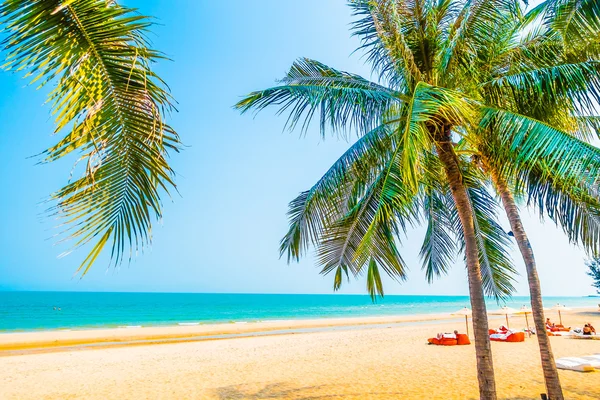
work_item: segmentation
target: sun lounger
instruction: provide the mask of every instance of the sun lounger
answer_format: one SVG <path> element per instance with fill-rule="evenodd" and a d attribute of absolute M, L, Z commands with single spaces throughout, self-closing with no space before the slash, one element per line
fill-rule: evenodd
<path fill-rule="evenodd" d="M 457 344 L 460 345 L 470 345 L 471 343 L 469 338 L 468 335 L 464 334 L 457 334 Z"/>
<path fill-rule="evenodd" d="M 494 341 L 513 342 L 523 342 L 525 339 L 525 333 L 523 332 L 515 332 L 509 331 L 505 333 L 499 333 L 491 334 L 490 336 L 490 340 Z"/>
<path fill-rule="evenodd" d="M 574 335 L 574 333 L 570 331 L 569 332 L 563 331 L 554 331 L 556 332 L 547 331 L 548 336 L 570 336 Z"/>
<path fill-rule="evenodd" d="M 593 367 L 600 370 L 600 355 L 593 355 L 589 356 L 585 356 L 579 357 L 582 359 L 586 361 Z"/>
<path fill-rule="evenodd" d="M 565 358 L 560 358 L 556 360 L 556 367 L 560 369 L 570 370 L 574 371 L 583 372 L 592 372 L 596 369 L 590 364 L 588 360 L 582 358 L 576 357 L 563 357 Z"/>
<path fill-rule="evenodd" d="M 600 340 L 600 335 L 590 335 L 576 334 L 572 334 L 567 336 L 569 338 L 574 339 L 593 340 Z"/>
<path fill-rule="evenodd" d="M 470 340 L 466 334 L 445 334 L 439 335 L 435 338 L 429 338 L 427 343 L 438 345 L 448 346 L 461 345 L 470 345 Z"/>
<path fill-rule="evenodd" d="M 562 325 L 558 324 L 548 329 L 547 327 L 547 330 L 549 330 L 552 332 L 569 332 L 571 329 L 571 327 L 565 327 Z"/>

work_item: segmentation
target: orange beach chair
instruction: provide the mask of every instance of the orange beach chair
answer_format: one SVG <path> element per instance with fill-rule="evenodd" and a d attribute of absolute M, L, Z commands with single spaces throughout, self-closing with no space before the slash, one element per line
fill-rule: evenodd
<path fill-rule="evenodd" d="M 457 334 L 455 338 L 429 338 L 427 343 L 438 345 L 448 346 L 461 345 L 468 345 L 471 343 L 467 334 Z"/>
<path fill-rule="evenodd" d="M 494 341 L 511 342 L 523 342 L 525 339 L 525 333 L 523 332 L 513 332 L 503 337 L 492 337 L 492 335 L 490 335 L 490 340 Z"/>

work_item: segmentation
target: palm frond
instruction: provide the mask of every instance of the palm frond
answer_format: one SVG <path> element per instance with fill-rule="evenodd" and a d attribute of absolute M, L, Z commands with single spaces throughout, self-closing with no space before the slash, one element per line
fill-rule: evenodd
<path fill-rule="evenodd" d="M 580 139 L 587 142 L 600 138 L 600 116 L 592 115 L 590 116 L 580 116 L 574 117 L 575 127 L 575 136 Z"/>
<path fill-rule="evenodd" d="M 403 20 L 406 24 L 406 17 L 399 9 L 398 1 L 390 0 L 371 1 L 367 0 L 355 0 L 350 2 L 354 15 L 359 19 L 353 23 L 353 34 L 361 38 L 362 45 L 358 48 L 367 54 L 367 61 L 372 64 L 373 70 L 379 73 L 380 78 L 386 79 L 393 87 L 402 92 L 407 92 L 413 90 L 416 83 L 422 79 L 421 72 L 415 60 L 414 55 L 401 28 Z"/>
<path fill-rule="evenodd" d="M 484 129 L 491 129 L 497 133 L 497 141 L 499 145 L 495 147 L 493 156 L 502 161 L 510 160 L 510 162 L 499 162 L 504 169 L 509 169 L 513 172 L 503 172 L 506 176 L 514 175 L 520 170 L 524 171 L 533 168 L 539 160 L 543 160 L 545 168 L 543 172 L 561 177 L 566 184 L 584 184 L 589 187 L 595 187 L 600 177 L 600 149 L 582 141 L 565 132 L 532 118 L 504 110 L 488 107 L 483 109 L 483 117 L 479 125 Z"/>
<path fill-rule="evenodd" d="M 396 246 L 396 237 L 404 226 L 408 217 L 414 211 L 409 202 L 409 196 L 398 179 L 398 160 L 390 160 L 389 164 L 393 172 L 386 171 L 382 172 L 375 183 L 371 185 L 359 200 L 346 215 L 326 228 L 318 244 L 318 258 L 323 274 L 327 274 L 341 267 L 350 271 L 356 276 L 360 275 L 372 258 L 392 277 L 398 279 L 404 279 L 406 268 Z"/>
<path fill-rule="evenodd" d="M 423 207 L 424 213 L 427 220 L 427 229 L 423 244 L 420 251 L 420 256 L 423 261 L 422 267 L 425 272 L 426 278 L 429 283 L 432 283 L 435 277 L 440 277 L 448 272 L 457 251 L 457 245 L 456 240 L 452 235 L 453 230 L 452 221 L 453 221 L 451 211 L 454 206 L 453 202 L 449 203 L 450 197 L 432 190 L 425 197 Z"/>
<path fill-rule="evenodd" d="M 129 248 L 129 258 L 151 242 L 152 216 L 162 217 L 160 193 L 174 187 L 173 173 L 167 162 L 168 150 L 176 150 L 180 144 L 177 134 L 163 119 L 172 108 L 172 98 L 164 83 L 150 68 L 152 63 L 163 58 L 162 54 L 150 48 L 145 35 L 151 24 L 149 19 L 115 3 L 102 0 L 61 1 L 57 0 L 6 0 L 0 7 L 0 14 L 8 35 L 3 43 L 8 53 L 5 69 L 27 71 L 26 76 L 41 86 L 56 81 L 56 86 L 49 95 L 56 124 L 56 132 L 67 132 L 62 140 L 45 152 L 46 161 L 52 161 L 77 151 L 88 164 L 84 175 L 52 195 L 57 204 L 50 209 L 51 214 L 65 222 L 67 239 L 75 239 L 75 248 L 92 243 L 91 251 L 78 269 L 85 274 L 106 245 L 112 242 L 111 259 L 118 264 Z"/>
<path fill-rule="evenodd" d="M 383 297 L 384 295 L 383 285 L 377 262 L 372 258 L 369 263 L 367 275 L 367 291 L 371 297 L 372 301 L 376 301 L 376 296 L 378 295 Z"/>
<path fill-rule="evenodd" d="M 497 222 L 498 216 L 498 202 L 489 194 L 482 176 L 473 168 L 463 165 L 463 174 L 471 207 L 473 212 L 475 232 L 478 245 L 480 267 L 484 290 L 487 295 L 494 297 L 497 301 L 504 300 L 513 293 L 516 270 L 511 260 L 509 251 L 511 243 L 508 235 Z M 464 247 L 464 236 L 462 226 L 455 208 L 452 219 L 454 222 L 455 234 L 460 238 L 459 242 Z"/>
<path fill-rule="evenodd" d="M 597 191 L 580 184 L 566 184 L 560 181 L 560 177 L 553 175 L 549 177 L 540 171 L 541 168 L 524 172 L 518 175 L 517 184 L 528 194 L 527 204 L 536 207 L 541 217 L 547 216 L 562 228 L 571 243 L 582 246 L 591 255 L 600 254 L 600 197 Z"/>
<path fill-rule="evenodd" d="M 499 35 L 510 30 L 519 19 L 514 17 L 519 11 L 516 1 L 510 0 L 474 0 L 463 2 L 461 10 L 457 14 L 452 25 L 448 28 L 448 34 L 443 44 L 439 46 L 438 63 L 437 62 L 438 75 L 443 83 L 470 85 L 464 78 L 471 79 L 481 73 L 476 67 L 483 66 L 489 67 L 490 49 L 494 48 L 499 42 Z"/>
<path fill-rule="evenodd" d="M 281 241 L 280 246 L 281 255 L 287 252 L 288 263 L 293 259 L 298 260 L 311 244 L 316 244 L 323 232 L 324 228 L 343 216 L 349 211 L 347 199 L 357 182 L 365 187 L 369 185 L 388 161 L 391 156 L 393 140 L 391 127 L 387 125 L 382 125 L 358 139 L 330 168 L 327 172 L 310 190 L 303 192 L 290 203 L 288 214 L 290 218 L 288 231 Z"/>
<path fill-rule="evenodd" d="M 594 112 L 597 103 L 600 99 L 600 62 L 593 60 L 575 63 L 554 63 L 550 66 L 530 69 L 512 74 L 502 75 L 482 84 L 483 88 L 489 88 L 491 95 L 499 102 L 511 98 L 518 104 L 526 104 L 528 110 L 531 102 L 539 102 L 563 105 L 566 104 L 583 114 Z M 518 111 L 525 108 L 521 106 Z M 547 106 L 545 111 L 549 112 Z"/>
<path fill-rule="evenodd" d="M 286 76 L 280 81 L 282 85 L 251 93 L 234 106 L 243 113 L 253 109 L 258 112 L 269 106 L 274 105 L 279 107 L 279 113 L 290 112 L 286 125 L 292 130 L 301 120 L 303 132 L 307 129 L 315 114 L 319 113 L 321 132 L 324 136 L 327 125 L 335 132 L 347 132 L 354 128 L 361 132 L 366 132 L 380 125 L 387 111 L 393 106 L 402 104 L 402 94 L 353 74 L 336 70 L 316 61 L 304 58 L 295 62 Z"/>
<path fill-rule="evenodd" d="M 588 45 L 591 43 L 597 44 L 598 42 L 596 35 L 600 28 L 600 4 L 594 0 L 548 0 L 545 10 L 545 23 L 554 30 L 561 33 L 565 41 L 575 47 L 580 47 Z"/>
<path fill-rule="evenodd" d="M 461 125 L 470 123 L 474 111 L 470 103 L 462 96 L 456 92 L 419 82 L 416 86 L 413 96 L 407 107 L 406 122 L 402 132 L 403 150 L 403 174 L 405 183 L 416 192 L 420 178 L 423 173 L 423 157 L 432 147 L 432 137 L 431 126 L 438 126 L 442 123 Z"/>
<path fill-rule="evenodd" d="M 432 283 L 435 277 L 440 277 L 448 272 L 455 257 L 458 249 L 454 232 L 454 225 L 452 210 L 455 206 L 453 199 L 449 192 L 449 186 L 440 161 L 434 154 L 428 154 L 425 160 L 425 172 L 422 183 L 422 195 L 420 196 L 422 211 L 427 224 L 427 229 L 420 252 L 420 256 L 422 260 L 422 268 L 425 272 L 427 282 Z"/>

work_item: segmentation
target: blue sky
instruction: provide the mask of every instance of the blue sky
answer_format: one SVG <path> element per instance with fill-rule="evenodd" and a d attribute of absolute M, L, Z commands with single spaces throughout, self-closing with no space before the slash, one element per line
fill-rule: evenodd
<path fill-rule="evenodd" d="M 312 256 L 289 266 L 278 255 L 278 241 L 287 229 L 287 203 L 301 191 L 310 187 L 350 144 L 329 136 L 323 141 L 316 126 L 304 136 L 282 131 L 285 120 L 269 110 L 255 117 L 239 114 L 231 107 L 243 94 L 273 85 L 298 57 L 311 57 L 336 68 L 367 76 L 371 75 L 358 54 L 351 54 L 359 42 L 349 34 L 350 13 L 344 1 L 307 0 L 300 3 L 275 0 L 244 2 L 128 0 L 123 3 L 140 9 L 141 13 L 158 17 L 151 38 L 155 46 L 175 61 L 160 63 L 156 69 L 171 87 L 180 109 L 170 120 L 188 147 L 172 157 L 180 194 L 165 200 L 164 218 L 154 229 L 154 246 L 129 265 L 107 269 L 108 259 L 100 259 L 82 281 L 73 275 L 84 254 L 80 251 L 59 260 L 56 256 L 67 248 L 54 243 L 54 221 L 44 217 L 41 201 L 67 181 L 73 160 L 65 160 L 49 165 L 37 165 L 34 156 L 56 140 L 44 92 L 36 91 L 17 75 L 0 72 L 0 113 L 3 117 L 0 136 L 0 187 L 4 188 L 0 203 L 0 289 L 35 290 L 167 291 L 209 292 L 330 293 L 332 278 L 319 275 Z M 585 295 L 593 293 L 590 278 L 585 275 L 584 252 L 568 244 L 567 239 L 551 222 L 541 225 L 537 217 L 524 210 L 525 224 L 536 252 L 544 295 Z M 424 229 L 409 230 L 402 252 L 410 268 L 409 280 L 401 284 L 389 282 L 386 287 L 389 294 L 467 294 L 466 271 L 459 261 L 448 276 L 430 286 L 425 282 L 418 256 Z M 514 253 L 519 272 L 518 294 L 527 294 L 525 272 L 515 248 Z M 342 293 L 364 293 L 364 281 L 346 283 Z"/>

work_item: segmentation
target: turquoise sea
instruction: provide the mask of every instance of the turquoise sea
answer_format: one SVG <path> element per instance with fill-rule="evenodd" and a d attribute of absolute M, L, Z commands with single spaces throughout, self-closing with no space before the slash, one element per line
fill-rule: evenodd
<path fill-rule="evenodd" d="M 0 332 L 15 331 L 68 329 L 88 329 L 108 327 L 203 324 L 221 322 L 246 322 L 266 320 L 276 320 L 418 314 L 451 312 L 470 305 L 467 296 L 387 296 L 373 304 L 369 296 L 362 295 L 225 294 L 179 293 L 38 292 L 0 292 Z M 548 297 L 544 299 L 546 308 L 559 303 L 571 307 L 596 306 L 600 299 L 591 297 Z M 517 309 L 528 302 L 528 297 L 514 297 L 505 304 Z M 495 301 L 489 301 L 489 310 L 499 308 Z"/>

